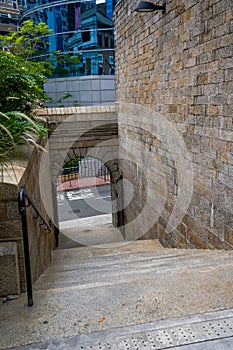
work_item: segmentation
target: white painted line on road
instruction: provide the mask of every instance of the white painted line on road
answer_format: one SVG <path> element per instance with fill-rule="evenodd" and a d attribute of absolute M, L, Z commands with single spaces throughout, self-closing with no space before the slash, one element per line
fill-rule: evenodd
<path fill-rule="evenodd" d="M 111 198 L 111 196 L 102 196 L 104 197 L 95 198 L 95 200 L 105 199 L 106 198 Z"/>
<path fill-rule="evenodd" d="M 90 194 L 82 195 L 73 195 L 73 196 L 68 198 L 69 201 L 73 201 L 82 200 L 86 198 L 93 198 L 96 196 L 92 193 L 88 193 Z"/>
<path fill-rule="evenodd" d="M 58 206 L 64 205 L 65 198 L 66 199 L 70 202 L 71 201 L 75 201 L 87 199 L 92 198 L 96 200 L 111 198 L 111 195 L 109 195 L 101 197 L 96 197 L 96 193 L 92 192 L 92 190 L 90 189 L 84 189 L 80 190 L 75 190 L 64 193 L 66 194 L 61 193 L 57 194 Z"/>

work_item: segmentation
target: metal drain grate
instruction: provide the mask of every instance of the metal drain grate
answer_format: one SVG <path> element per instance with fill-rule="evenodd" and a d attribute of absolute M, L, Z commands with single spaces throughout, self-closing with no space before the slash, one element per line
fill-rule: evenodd
<path fill-rule="evenodd" d="M 229 337 L 233 337 L 233 318 L 228 318 L 230 319 L 217 320 L 172 327 L 164 329 L 161 329 L 149 332 L 142 332 L 131 335 L 121 336 L 116 337 L 102 341 L 95 342 L 91 344 L 88 342 L 81 344 L 76 344 L 75 349 L 80 350 L 145 350 L 168 349 L 173 347 L 201 342 Z"/>

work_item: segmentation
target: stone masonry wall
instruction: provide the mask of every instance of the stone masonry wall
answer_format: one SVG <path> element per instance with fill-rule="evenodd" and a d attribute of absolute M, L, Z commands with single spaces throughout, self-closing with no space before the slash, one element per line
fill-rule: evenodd
<path fill-rule="evenodd" d="M 58 176 L 62 169 L 64 163 L 79 156 L 82 157 L 93 157 L 102 161 L 109 169 L 111 176 L 111 185 L 112 197 L 115 199 L 119 197 L 119 190 L 117 186 L 117 182 L 119 177 L 118 170 L 118 134 L 116 110 L 115 105 L 106 105 L 104 106 L 91 106 L 59 108 L 50 108 L 41 111 L 41 115 L 49 118 L 50 122 L 49 152 L 50 156 L 52 181 L 56 185 Z M 113 207 L 113 220 L 114 226 L 118 224 L 117 215 Z"/>
<path fill-rule="evenodd" d="M 1 195 L 0 213 L 0 244 L 5 244 L 10 242 L 17 244 L 17 256 L 20 280 L 20 284 L 21 290 L 25 291 L 25 281 L 24 258 L 23 247 L 21 227 L 20 216 L 18 210 L 18 204 L 17 200 L 18 194 L 18 189 L 17 185 L 10 183 L 0 183 L 1 188 L 0 197 Z M 6 260 L 2 256 L 2 261 L 1 272 L 6 262 Z M 1 281 L 3 290 L 8 290 L 4 284 L 4 281 Z M 2 294 L 0 297 L 6 297 L 7 295 Z M 8 294 L 17 294 L 13 292 Z"/>
<path fill-rule="evenodd" d="M 49 153 L 47 153 L 34 149 L 29 161 L 25 172 L 20 182 L 20 186 L 24 185 L 27 191 L 39 209 L 45 219 L 49 224 L 49 220 L 53 218 L 53 211 L 51 182 L 50 167 L 50 160 Z M 50 233 L 45 226 L 41 224 L 41 219 L 35 219 L 36 215 L 32 207 L 31 206 L 27 208 L 27 220 L 29 239 L 29 244 L 32 278 L 32 282 L 34 283 L 51 261 L 51 252 L 55 246 L 55 239 L 53 229 Z M 43 182 L 44 192 L 47 195 L 42 198 L 41 193 L 41 188 L 42 184 L 39 182 Z M 40 141 L 41 146 L 44 148 L 47 140 L 44 139 Z M 43 162 L 43 166 L 41 168 L 41 162 Z"/>
<path fill-rule="evenodd" d="M 19 270 L 20 286 L 21 291 L 25 291 L 25 275 L 24 258 L 23 243 L 21 221 L 18 208 L 18 193 L 21 186 L 24 185 L 27 191 L 47 220 L 49 221 L 48 213 L 45 211 L 43 203 L 40 196 L 40 191 L 39 174 L 41 159 L 44 153 L 35 149 L 29 152 L 23 148 L 17 150 L 11 159 L 11 163 L 8 167 L 3 177 L 3 182 L 0 183 L 1 188 L 0 197 L 1 195 L 0 214 L 0 243 L 4 245 L 8 242 L 15 242 L 17 247 L 17 265 Z M 27 207 L 27 220 L 29 239 L 30 258 L 31 264 L 32 281 L 35 282 L 45 268 L 50 263 L 51 255 L 51 251 L 54 247 L 54 232 L 49 233 L 44 226 L 40 226 L 40 221 L 34 219 L 35 213 L 31 207 Z M 52 202 L 50 172 L 49 154 L 44 157 L 43 175 L 47 186 L 47 197 L 46 201 L 48 206 L 52 207 Z M 3 255 L 0 263 L 5 264 L 7 263 Z M 46 143 L 46 139 L 40 142 L 42 146 Z M 8 295 L 0 295 L 0 297 L 5 297 Z M 2 278 L 0 283 L 4 284 Z M 9 294 L 15 294 L 14 291 Z M 2 290 L 5 290 L 2 285 Z M 2 275 L 0 270 L 1 277 Z"/>
<path fill-rule="evenodd" d="M 136 191 L 131 203 L 125 208 L 125 222 L 129 223 L 142 213 L 144 204 L 151 194 L 146 192 L 154 173 L 157 171 L 154 187 L 154 207 L 150 204 L 145 224 L 154 214 L 154 224 L 146 233 L 147 237 L 157 237 L 164 246 L 175 247 L 232 249 L 233 245 L 233 80 L 233 11 L 231 0 L 166 0 L 167 8 L 165 16 L 160 12 L 141 14 L 134 12 L 137 0 L 121 0 L 115 8 L 116 77 L 120 144 L 122 148 L 119 157 L 128 157 L 129 161 L 127 166 L 122 165 L 123 176 L 134 184 Z M 193 181 L 188 193 L 190 202 L 181 219 L 172 229 L 168 229 L 168 224 L 180 194 L 186 187 L 182 185 L 190 175 L 187 162 L 190 157 L 193 174 Z M 176 147 L 171 148 L 173 132 L 180 139 L 177 147 L 183 143 L 183 168 Z M 126 236 L 130 239 L 137 238 L 138 222 L 131 225 L 132 231 L 126 229 Z M 143 172 L 153 161 L 155 163 L 144 177 Z M 164 129 L 167 120 L 167 133 L 161 134 Z M 143 156 L 144 149 L 149 154 L 148 158 Z M 132 146 L 132 142 L 137 142 L 138 148 Z M 158 173 L 160 166 L 164 176 Z M 161 205 L 157 208 L 158 197 Z M 136 164 L 140 165 L 141 175 Z M 169 139 L 169 130 L 173 130 Z"/>

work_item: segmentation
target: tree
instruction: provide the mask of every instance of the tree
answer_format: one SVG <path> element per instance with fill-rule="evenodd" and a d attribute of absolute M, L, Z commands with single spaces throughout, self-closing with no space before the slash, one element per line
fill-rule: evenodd
<path fill-rule="evenodd" d="M 43 105 L 43 104 L 48 98 L 48 97 L 43 88 L 43 83 L 47 80 L 45 74 L 47 73 L 47 69 L 41 63 L 25 60 L 7 51 L 0 51 L 0 110 L 4 113 L 11 111 L 19 111 L 24 113 L 27 115 L 32 117 L 35 109 Z"/>
<path fill-rule="evenodd" d="M 44 46 L 50 44 L 46 40 L 47 36 L 52 33 L 52 32 L 44 22 L 40 22 L 39 24 L 35 24 L 32 20 L 28 20 L 23 22 L 23 24 L 19 31 L 11 33 L 7 35 L 0 35 L 0 45 L 9 52 L 22 58 L 28 60 L 32 60 L 34 56 L 44 51 Z"/>
<path fill-rule="evenodd" d="M 0 35 L 0 47 L 4 48 L 0 53 L 0 110 L 4 113 L 8 111 L 18 111 L 23 112 L 29 116 L 32 116 L 33 111 L 48 99 L 48 95 L 44 91 L 43 85 L 47 79 L 47 76 L 52 73 L 52 62 L 37 61 L 33 58 L 42 48 L 46 43 L 45 38 L 52 32 L 45 23 L 42 22 L 36 25 L 32 20 L 29 20 L 24 22 L 21 28 L 18 32 L 9 33 L 8 35 Z"/>
<path fill-rule="evenodd" d="M 66 75 L 70 72 L 76 72 L 80 70 L 76 66 L 80 61 L 80 55 L 76 53 L 64 53 L 58 50 L 56 51 L 51 51 L 47 54 L 45 54 L 48 50 L 49 45 L 48 36 L 53 33 L 43 21 L 37 24 L 35 24 L 32 20 L 28 20 L 23 22 L 22 26 L 18 32 L 9 33 L 8 35 L 0 35 L 0 47 L 2 47 L 13 54 L 24 59 L 29 60 L 38 61 L 45 67 L 47 76 L 52 74 L 52 73 L 60 75 Z"/>
<path fill-rule="evenodd" d="M 37 120 L 35 110 L 43 105 L 49 96 L 44 92 L 43 84 L 47 80 L 46 76 L 52 72 L 52 64 L 48 62 L 38 62 L 32 59 L 41 44 L 41 36 L 46 35 L 51 32 L 43 22 L 36 25 L 31 21 L 26 21 L 19 32 L 14 33 L 4 36 L 0 35 L 0 46 L 3 50 L 0 53 L 0 164 L 4 164 L 8 158 L 9 152 L 19 144 L 27 142 L 35 143 L 35 139 L 32 135 L 43 137 L 46 133 L 46 129 Z"/>
<path fill-rule="evenodd" d="M 10 151 L 20 143 L 25 142 L 35 142 L 34 138 L 29 136 L 29 132 L 37 136 L 41 137 L 45 135 L 45 130 L 42 125 L 35 122 L 36 116 L 35 110 L 44 105 L 45 101 L 50 99 L 48 95 L 44 90 L 44 84 L 49 76 L 54 70 L 52 62 L 61 62 L 63 56 L 58 52 L 54 52 L 46 56 L 47 60 L 41 60 L 41 53 L 43 55 L 49 44 L 47 38 L 52 32 L 45 23 L 35 24 L 32 20 L 24 21 L 22 26 L 18 32 L 9 33 L 8 35 L 0 35 L 0 132 L 0 164 L 3 162 L 1 158 L 5 160 Z M 72 64 L 76 64 L 80 61 L 78 56 L 71 55 L 63 58 L 63 65 Z"/>

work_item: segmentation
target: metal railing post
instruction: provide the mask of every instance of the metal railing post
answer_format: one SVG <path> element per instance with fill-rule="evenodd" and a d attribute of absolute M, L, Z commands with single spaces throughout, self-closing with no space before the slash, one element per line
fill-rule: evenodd
<path fill-rule="evenodd" d="M 31 271 L 30 259 L 29 248 L 28 232 L 27 223 L 26 212 L 25 193 L 25 189 L 23 185 L 20 190 L 18 199 L 19 205 L 19 212 L 21 216 L 22 226 L 23 237 L 24 253 L 25 268 L 26 276 L 27 293 L 28 299 L 28 306 L 32 306 L 33 304 L 32 286 Z"/>

